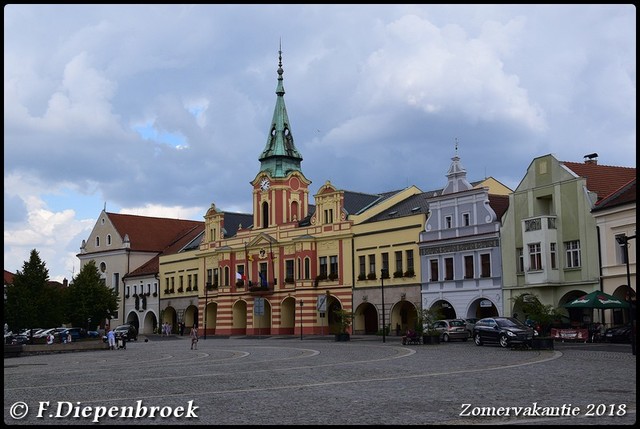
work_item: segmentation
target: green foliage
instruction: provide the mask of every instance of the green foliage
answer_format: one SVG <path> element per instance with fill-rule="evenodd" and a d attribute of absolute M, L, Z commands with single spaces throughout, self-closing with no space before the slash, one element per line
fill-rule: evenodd
<path fill-rule="evenodd" d="M 74 279 L 71 285 L 65 292 L 65 306 L 67 319 L 75 326 L 91 329 L 93 325 L 97 325 L 102 320 L 113 317 L 118 309 L 118 305 L 119 297 L 116 291 L 106 286 L 93 259 L 83 266 L 81 270 Z M 90 319 L 92 326 L 89 326 Z"/>
<path fill-rule="evenodd" d="M 348 328 L 350 327 L 352 322 L 353 316 L 351 312 L 341 309 L 333 310 L 336 317 L 336 321 L 339 326 L 340 333 L 347 333 Z"/>
<path fill-rule="evenodd" d="M 61 308 L 62 292 L 59 288 L 49 286 L 49 275 L 45 263 L 41 260 L 38 252 L 34 248 L 30 254 L 30 260 L 23 263 L 23 269 L 15 274 L 12 285 L 6 287 L 5 320 L 14 332 L 25 328 L 60 326 L 63 320 L 63 313 Z"/>
<path fill-rule="evenodd" d="M 523 312 L 525 316 L 539 324 L 542 332 L 539 333 L 542 335 L 548 335 L 550 331 L 553 322 L 561 316 L 561 311 L 550 304 L 546 305 L 542 304 L 539 299 L 538 296 L 527 293 L 523 293 L 512 298 L 511 298 L 514 303 L 514 308 L 518 308 Z"/>
<path fill-rule="evenodd" d="M 431 328 L 434 322 L 443 318 L 444 316 L 440 308 L 438 307 L 431 307 L 433 308 L 423 309 L 420 313 L 418 319 L 417 324 L 423 327 L 423 333 L 426 327 L 426 334 L 429 335 L 438 336 L 439 332 L 432 329 Z"/>

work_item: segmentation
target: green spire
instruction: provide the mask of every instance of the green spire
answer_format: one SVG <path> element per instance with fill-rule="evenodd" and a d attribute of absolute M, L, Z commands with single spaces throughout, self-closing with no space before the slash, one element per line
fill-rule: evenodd
<path fill-rule="evenodd" d="M 279 62 L 277 71 L 278 75 L 278 82 L 276 92 L 277 98 L 266 146 L 259 159 L 261 163 L 261 171 L 267 171 L 273 177 L 284 177 L 292 171 L 301 171 L 301 165 L 302 157 L 295 147 L 293 138 L 284 100 L 284 96 L 285 92 L 283 84 L 282 53 L 280 45 L 279 56 Z"/>

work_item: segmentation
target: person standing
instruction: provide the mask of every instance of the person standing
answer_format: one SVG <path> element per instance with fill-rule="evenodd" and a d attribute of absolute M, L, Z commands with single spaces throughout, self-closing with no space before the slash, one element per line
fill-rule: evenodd
<path fill-rule="evenodd" d="M 107 335 L 107 336 L 109 347 L 111 350 L 115 350 L 116 342 L 114 330 L 110 329 Z"/>
<path fill-rule="evenodd" d="M 191 350 L 193 350 L 195 348 L 197 351 L 198 335 L 197 326 L 195 325 L 193 325 L 190 335 L 191 339 Z"/>

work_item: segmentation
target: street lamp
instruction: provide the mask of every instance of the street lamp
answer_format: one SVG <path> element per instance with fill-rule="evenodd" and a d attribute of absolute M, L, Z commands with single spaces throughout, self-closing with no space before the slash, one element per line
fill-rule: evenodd
<path fill-rule="evenodd" d="M 303 328 L 302 315 L 303 302 L 304 301 L 300 300 L 300 336 L 300 340 L 304 339 L 303 338 L 303 334 L 302 330 Z"/>
<path fill-rule="evenodd" d="M 205 285 L 205 296 L 204 317 L 204 338 L 206 341 L 207 335 L 207 315 L 208 295 L 208 290 L 209 290 L 211 286 L 211 282 L 207 282 Z"/>
<path fill-rule="evenodd" d="M 616 240 L 619 244 L 624 246 L 623 249 L 624 257 L 626 265 L 626 272 L 628 291 L 629 316 L 629 320 L 631 324 L 631 338 L 632 354 L 636 356 L 636 325 L 635 314 L 632 308 L 632 298 L 631 294 L 632 290 L 631 285 L 630 270 L 630 266 L 628 250 L 628 241 L 631 239 L 635 239 L 636 235 L 631 236 L 627 236 L 625 234 L 617 237 L 616 236 Z"/>
<path fill-rule="evenodd" d="M 384 280 L 385 276 L 388 271 L 387 269 L 383 268 L 381 270 L 381 283 L 382 317 L 382 335 L 383 343 L 387 342 L 386 341 L 385 334 L 386 336 L 386 327 L 385 314 L 384 293 Z"/>

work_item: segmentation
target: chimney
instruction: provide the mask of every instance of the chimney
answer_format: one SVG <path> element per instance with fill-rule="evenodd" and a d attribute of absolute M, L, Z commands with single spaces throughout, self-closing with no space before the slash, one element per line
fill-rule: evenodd
<path fill-rule="evenodd" d="M 597 160 L 598 154 L 596 153 L 592 153 L 584 156 L 585 160 L 585 164 L 592 164 L 597 165 Z"/>
<path fill-rule="evenodd" d="M 68 287 L 68 281 L 65 277 L 63 280 L 63 285 L 65 288 Z"/>

